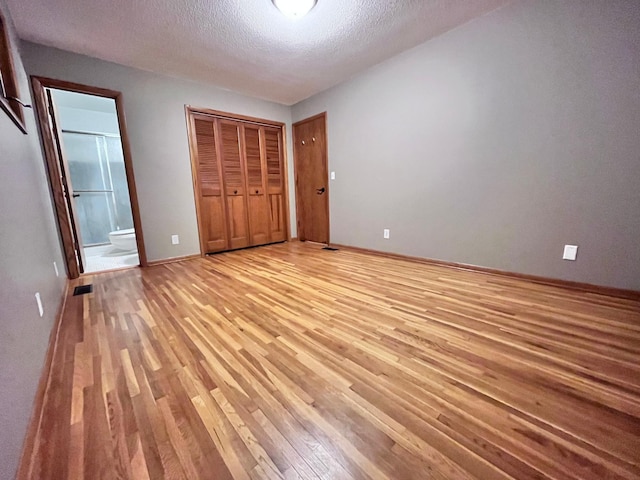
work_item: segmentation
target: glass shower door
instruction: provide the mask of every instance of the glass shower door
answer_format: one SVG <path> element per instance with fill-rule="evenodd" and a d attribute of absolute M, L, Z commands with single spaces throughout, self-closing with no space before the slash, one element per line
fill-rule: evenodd
<path fill-rule="evenodd" d="M 109 243 L 109 233 L 117 229 L 117 209 L 112 178 L 107 152 L 106 138 L 100 135 L 69 132 L 62 131 L 62 138 L 68 165 L 71 184 L 74 196 L 83 247 L 105 244 Z"/>

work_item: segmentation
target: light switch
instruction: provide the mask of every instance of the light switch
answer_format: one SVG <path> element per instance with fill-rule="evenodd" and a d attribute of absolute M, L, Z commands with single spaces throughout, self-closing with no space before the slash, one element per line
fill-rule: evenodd
<path fill-rule="evenodd" d="M 335 180 L 336 179 L 336 175 L 335 171 L 332 171 L 330 175 L 331 180 Z"/>
<path fill-rule="evenodd" d="M 578 246 L 574 245 L 565 245 L 563 255 L 563 259 L 566 260 L 575 261 L 577 257 L 577 254 Z"/>

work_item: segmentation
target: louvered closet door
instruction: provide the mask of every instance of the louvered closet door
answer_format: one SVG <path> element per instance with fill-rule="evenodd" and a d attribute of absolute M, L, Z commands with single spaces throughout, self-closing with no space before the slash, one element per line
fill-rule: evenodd
<path fill-rule="evenodd" d="M 269 215 L 266 192 L 264 184 L 265 156 L 263 152 L 264 139 L 263 138 L 263 128 L 255 125 L 246 124 L 243 128 L 244 132 L 244 143 L 245 149 L 248 209 L 250 237 L 251 245 L 257 245 L 269 243 L 270 239 L 269 228 Z"/>
<path fill-rule="evenodd" d="M 229 245 L 231 249 L 246 247 L 250 245 L 249 237 L 247 211 L 246 207 L 244 170 L 241 145 L 241 127 L 239 123 L 222 120 L 218 120 L 217 125 L 220 133 L 222 158 L 224 185 L 227 209 L 227 219 L 229 227 Z"/>
<path fill-rule="evenodd" d="M 203 243 L 206 253 L 221 251 L 227 249 L 228 240 L 221 178 L 222 174 L 217 148 L 213 119 L 193 117 L 194 129 L 196 138 L 197 172 L 196 188 L 199 199 Z"/>
<path fill-rule="evenodd" d="M 270 237 L 272 242 L 286 241 L 285 220 L 285 213 L 284 176 L 282 134 L 280 129 L 274 128 L 264 127 L 266 165 L 267 203 L 269 214 Z"/>

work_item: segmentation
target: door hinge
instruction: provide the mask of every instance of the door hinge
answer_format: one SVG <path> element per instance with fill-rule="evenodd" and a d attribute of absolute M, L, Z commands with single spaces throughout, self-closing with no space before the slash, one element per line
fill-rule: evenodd
<path fill-rule="evenodd" d="M 48 116 L 48 120 L 49 126 L 52 132 L 53 132 L 54 126 L 54 112 L 53 108 L 51 104 L 48 104 L 47 107 Z"/>

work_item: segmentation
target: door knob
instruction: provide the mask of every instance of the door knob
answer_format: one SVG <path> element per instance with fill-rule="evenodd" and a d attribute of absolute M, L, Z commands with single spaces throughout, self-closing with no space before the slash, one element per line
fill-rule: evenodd
<path fill-rule="evenodd" d="M 316 191 L 318 195 L 322 195 L 325 191 L 325 187 L 323 187 L 319 189 L 316 189 Z"/>
<path fill-rule="evenodd" d="M 80 197 L 80 194 L 75 193 L 73 194 L 72 195 L 73 198 L 77 198 Z"/>

